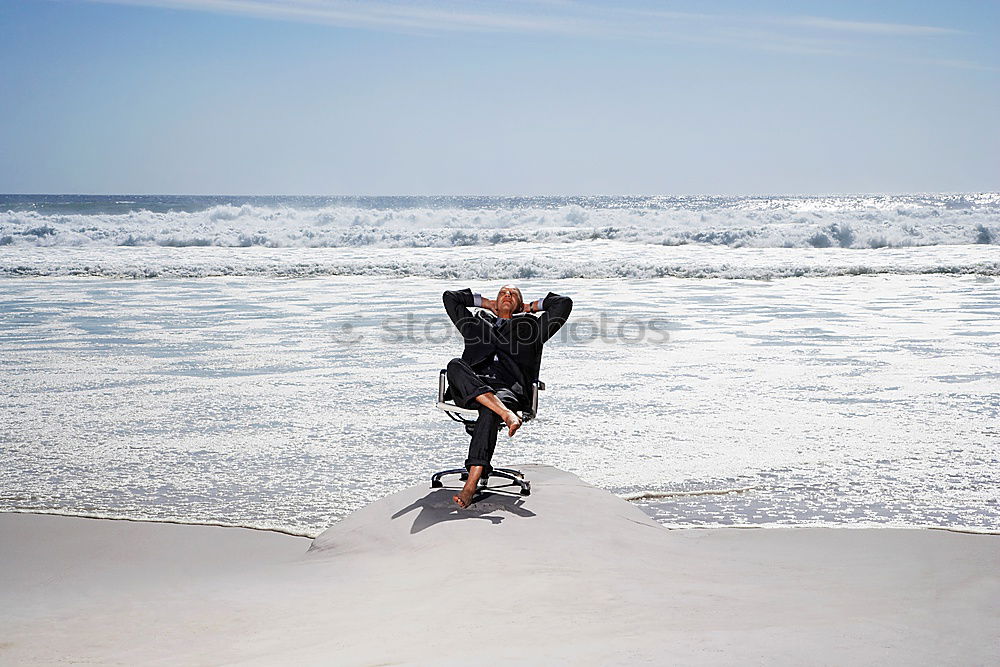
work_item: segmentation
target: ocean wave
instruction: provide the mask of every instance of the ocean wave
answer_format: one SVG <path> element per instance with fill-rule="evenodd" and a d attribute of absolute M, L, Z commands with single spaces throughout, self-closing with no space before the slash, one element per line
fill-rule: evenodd
<path fill-rule="evenodd" d="M 480 199 L 471 202 L 446 200 L 435 206 L 399 206 L 379 200 L 373 205 L 298 206 L 276 203 L 218 203 L 193 210 L 150 210 L 139 205 L 126 211 L 77 212 L 26 207 L 0 212 L 0 246 L 61 247 L 123 246 L 131 247 L 402 248 L 432 248 L 597 241 L 613 241 L 642 245 L 708 245 L 732 247 L 815 248 L 891 248 L 953 244 L 1000 245 L 1000 195 L 992 193 L 957 195 L 748 198 L 544 198 L 528 200 Z M 139 197 L 116 202 L 142 202 Z"/>
<path fill-rule="evenodd" d="M 886 274 L 938 274 L 1000 276 L 1000 246 L 945 246 L 848 250 L 840 248 L 739 248 L 692 246 L 639 246 L 613 241 L 537 245 L 528 244 L 483 248 L 412 249 L 404 254 L 395 249 L 373 248 L 278 249 L 206 247 L 0 248 L 0 277 L 85 276 L 121 278 L 193 278 L 217 276 L 245 276 L 293 278 L 351 275 L 399 278 L 406 277 L 478 280 L 593 278 L 651 279 L 656 278 L 711 278 L 764 280 L 793 277 L 818 277 Z"/>

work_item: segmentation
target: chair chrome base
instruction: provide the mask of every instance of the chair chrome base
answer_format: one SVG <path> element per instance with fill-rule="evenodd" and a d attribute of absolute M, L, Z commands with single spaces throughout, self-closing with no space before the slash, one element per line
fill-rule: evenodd
<path fill-rule="evenodd" d="M 530 495 L 530 481 L 524 479 L 524 474 L 517 470 L 505 468 L 493 468 L 491 472 L 482 476 L 479 481 L 479 488 L 488 488 L 488 481 L 490 477 L 498 477 L 512 481 L 520 488 L 519 495 L 526 496 Z M 459 474 L 462 481 L 468 480 L 468 471 L 464 468 L 452 469 L 439 472 L 433 474 L 431 480 L 431 488 L 439 488 L 443 487 L 442 477 L 446 475 Z"/>

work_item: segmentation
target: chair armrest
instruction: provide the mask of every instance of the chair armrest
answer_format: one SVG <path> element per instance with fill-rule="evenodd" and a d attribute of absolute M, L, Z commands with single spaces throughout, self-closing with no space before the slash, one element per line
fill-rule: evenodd
<path fill-rule="evenodd" d="M 439 374 L 438 393 L 438 403 L 443 403 L 446 390 L 446 383 L 447 369 L 441 369 Z"/>
<path fill-rule="evenodd" d="M 537 380 L 532 383 L 530 399 L 531 407 L 531 413 L 533 417 L 537 417 L 538 411 L 538 405 L 539 391 L 545 389 L 545 383 Z"/>

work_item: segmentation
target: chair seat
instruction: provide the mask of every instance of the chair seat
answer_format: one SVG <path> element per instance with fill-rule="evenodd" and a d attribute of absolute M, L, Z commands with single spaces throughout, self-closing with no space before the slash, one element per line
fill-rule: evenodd
<path fill-rule="evenodd" d="M 474 418 L 478 418 L 478 410 L 474 409 L 459 407 L 452 403 L 440 401 L 436 404 L 436 408 L 446 411 L 465 415 Z"/>
<path fill-rule="evenodd" d="M 459 407 L 452 403 L 443 401 L 439 401 L 435 407 L 446 412 L 461 415 L 469 418 L 473 420 L 478 419 L 479 413 L 477 409 L 465 408 Z M 526 422 L 531 420 L 533 416 L 529 410 L 525 409 L 518 409 L 514 411 L 522 420 Z"/>
<path fill-rule="evenodd" d="M 463 408 L 445 400 L 447 383 L 447 369 L 441 369 L 439 373 L 438 400 L 435 407 L 444 411 L 454 420 L 468 423 L 477 419 L 479 415 L 478 409 L 472 408 Z M 536 379 L 531 385 L 529 401 L 529 406 L 515 411 L 525 423 L 537 418 L 539 390 L 545 390 L 545 383 Z"/>

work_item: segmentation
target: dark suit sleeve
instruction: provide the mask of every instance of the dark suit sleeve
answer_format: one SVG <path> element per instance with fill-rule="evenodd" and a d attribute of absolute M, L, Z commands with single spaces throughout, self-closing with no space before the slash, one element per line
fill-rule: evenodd
<path fill-rule="evenodd" d="M 475 322 L 474 314 L 469 309 L 474 303 L 474 297 L 470 288 L 460 290 L 448 291 L 443 292 L 443 302 L 446 310 L 451 320 L 465 338 L 473 334 L 472 328 Z"/>
<path fill-rule="evenodd" d="M 570 297 L 564 296 L 549 292 L 543 301 L 542 307 L 544 311 L 540 317 L 541 335 L 541 343 L 547 342 L 566 322 L 572 310 L 573 302 Z"/>

